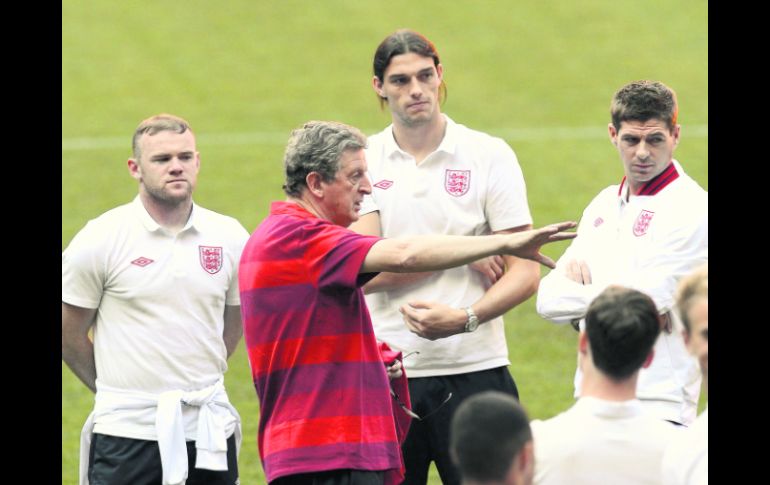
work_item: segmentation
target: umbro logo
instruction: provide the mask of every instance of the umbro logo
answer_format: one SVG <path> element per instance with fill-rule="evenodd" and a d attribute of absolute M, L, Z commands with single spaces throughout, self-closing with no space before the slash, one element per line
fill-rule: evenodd
<path fill-rule="evenodd" d="M 593 223 L 594 227 L 597 227 L 604 223 L 604 221 L 602 217 L 597 217 Z"/>
<path fill-rule="evenodd" d="M 144 267 L 154 262 L 154 260 L 144 257 L 140 257 L 130 262 L 132 263 L 130 264 L 138 265 L 136 266 Z"/>
<path fill-rule="evenodd" d="M 385 190 L 391 187 L 394 183 L 395 182 L 388 180 L 384 179 L 372 185 L 375 187 Z"/>

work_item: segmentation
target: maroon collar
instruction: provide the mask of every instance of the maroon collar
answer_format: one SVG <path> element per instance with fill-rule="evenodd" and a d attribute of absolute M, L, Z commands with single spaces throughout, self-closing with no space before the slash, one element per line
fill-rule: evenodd
<path fill-rule="evenodd" d="M 634 195 L 641 196 L 651 196 L 655 195 L 680 176 L 673 162 L 669 162 L 671 163 L 659 174 L 642 186 L 640 190 Z M 618 196 L 622 195 L 626 179 L 624 175 L 619 188 Z"/>

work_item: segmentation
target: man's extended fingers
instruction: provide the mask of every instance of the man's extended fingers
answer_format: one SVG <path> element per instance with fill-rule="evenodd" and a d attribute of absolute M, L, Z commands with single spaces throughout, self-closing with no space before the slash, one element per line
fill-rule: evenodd
<path fill-rule="evenodd" d="M 565 221 L 557 223 L 551 224 L 545 227 L 551 228 L 555 228 L 557 230 L 553 232 L 558 232 L 563 231 L 577 227 L 577 223 L 573 221 Z"/>
<path fill-rule="evenodd" d="M 564 240 L 573 239 L 577 236 L 577 232 L 557 232 L 557 233 L 549 235 L 548 240 L 550 242 L 560 241 Z"/>

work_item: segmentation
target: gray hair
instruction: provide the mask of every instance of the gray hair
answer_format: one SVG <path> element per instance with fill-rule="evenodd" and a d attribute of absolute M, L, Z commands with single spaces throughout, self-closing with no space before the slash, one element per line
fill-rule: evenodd
<path fill-rule="evenodd" d="M 138 142 L 142 135 L 147 134 L 150 136 L 162 131 L 172 131 L 180 134 L 184 133 L 188 130 L 192 131 L 188 122 L 181 118 L 174 115 L 162 113 L 143 120 L 136 129 L 132 141 L 133 158 L 139 162 L 141 154 Z"/>
<path fill-rule="evenodd" d="M 300 128 L 293 130 L 284 154 L 285 182 L 282 188 L 286 194 L 292 197 L 301 197 L 303 189 L 307 186 L 306 179 L 307 175 L 312 172 L 317 172 L 326 183 L 334 180 L 339 169 L 339 162 L 342 155 L 345 151 L 366 148 L 367 140 L 365 135 L 356 128 L 342 123 L 330 121 L 309 121 Z"/>

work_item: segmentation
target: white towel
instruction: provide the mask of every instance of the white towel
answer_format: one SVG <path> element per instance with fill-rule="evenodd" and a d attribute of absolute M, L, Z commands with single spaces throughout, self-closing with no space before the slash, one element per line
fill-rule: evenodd
<path fill-rule="evenodd" d="M 187 392 L 176 390 L 155 394 L 137 391 L 129 391 L 99 386 L 96 397 L 94 409 L 85 422 L 81 435 L 80 462 L 80 485 L 89 485 L 88 474 L 90 445 L 95 421 L 98 417 L 119 410 L 156 407 L 156 431 L 163 471 L 163 485 L 184 485 L 187 477 L 188 466 L 184 424 L 182 413 L 182 405 L 199 407 L 196 443 L 196 468 L 223 471 L 228 469 L 227 456 L 226 429 L 234 423 L 234 430 L 237 454 L 239 454 L 242 436 L 240 417 L 236 410 L 228 401 L 221 378 L 216 384 L 199 390 Z"/>

